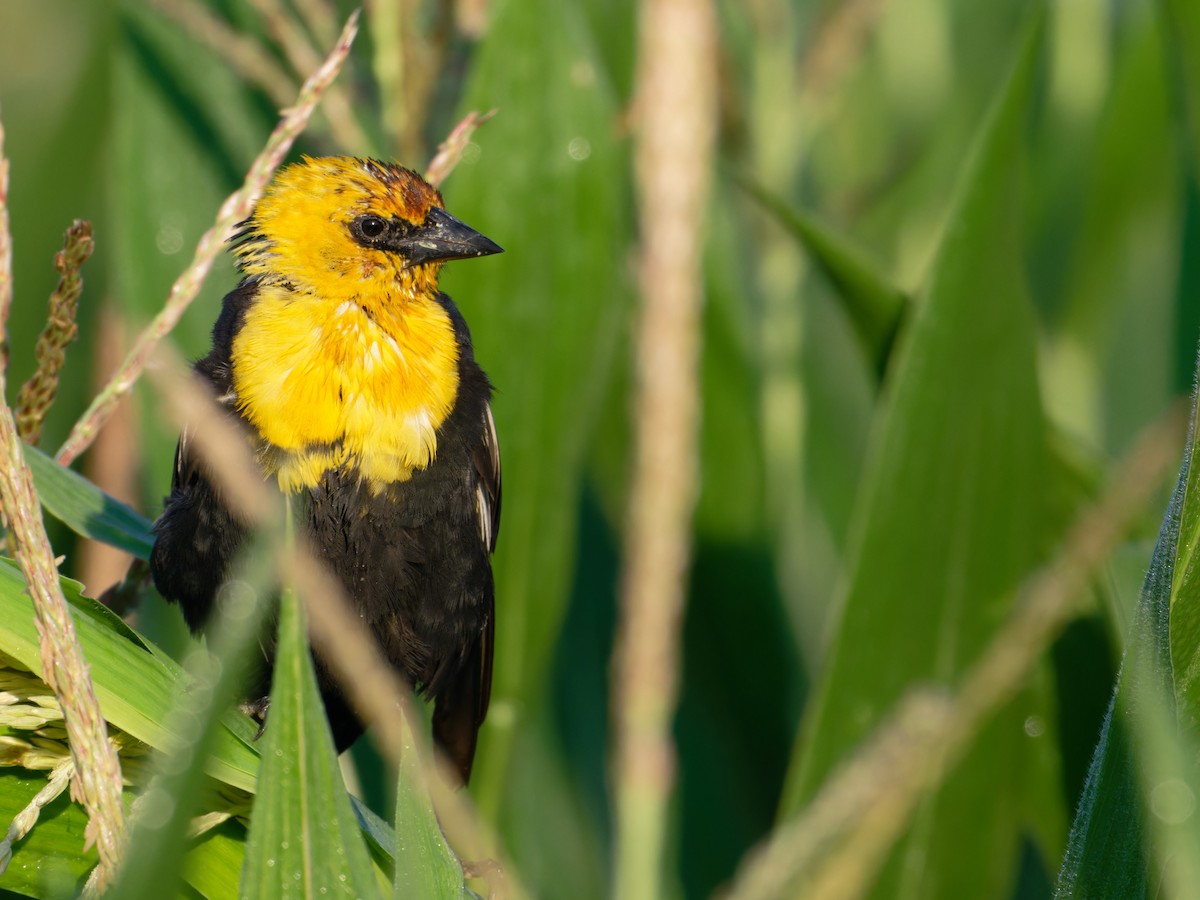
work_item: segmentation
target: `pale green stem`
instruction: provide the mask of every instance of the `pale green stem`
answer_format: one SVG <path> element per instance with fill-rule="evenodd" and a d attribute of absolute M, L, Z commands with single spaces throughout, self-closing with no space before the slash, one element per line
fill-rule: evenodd
<path fill-rule="evenodd" d="M 713 161 L 717 108 L 715 12 L 708 0 L 643 0 L 640 7 L 635 160 L 636 188 L 640 211 L 640 312 L 637 330 L 634 430 L 635 456 L 624 555 L 620 622 L 614 670 L 613 717 L 616 728 L 614 771 L 616 782 L 615 896 L 621 900 L 652 900 L 672 894 L 665 870 L 671 800 L 675 785 L 675 751 L 671 733 L 678 695 L 681 627 L 690 559 L 691 524 L 699 473 L 698 456 L 700 321 L 703 297 L 702 244 Z"/>

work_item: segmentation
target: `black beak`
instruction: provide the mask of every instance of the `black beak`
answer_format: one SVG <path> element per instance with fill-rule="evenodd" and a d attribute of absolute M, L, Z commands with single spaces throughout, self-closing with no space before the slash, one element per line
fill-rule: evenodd
<path fill-rule="evenodd" d="M 451 216 L 441 208 L 432 207 L 422 224 L 395 242 L 394 247 L 406 257 L 408 266 L 437 261 L 479 257 L 503 252 L 502 248 L 490 239 Z"/>

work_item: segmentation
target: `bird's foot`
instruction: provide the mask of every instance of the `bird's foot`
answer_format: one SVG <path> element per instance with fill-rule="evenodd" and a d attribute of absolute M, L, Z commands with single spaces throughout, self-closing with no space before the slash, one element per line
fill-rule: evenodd
<path fill-rule="evenodd" d="M 269 695 L 253 700 L 247 700 L 238 705 L 242 712 L 259 722 L 259 726 L 253 737 L 253 741 L 257 741 L 265 734 L 267 715 L 270 703 Z"/>

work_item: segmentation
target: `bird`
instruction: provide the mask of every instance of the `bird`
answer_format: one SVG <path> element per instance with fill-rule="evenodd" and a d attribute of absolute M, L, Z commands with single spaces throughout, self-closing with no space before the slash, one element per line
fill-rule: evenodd
<path fill-rule="evenodd" d="M 298 528 L 342 586 L 385 657 L 433 707 L 432 734 L 466 785 L 490 697 L 495 629 L 492 557 L 498 533 L 501 501 L 500 455 L 492 409 L 492 384 L 476 361 L 469 329 L 454 302 L 437 287 L 443 262 L 501 253 L 502 247 L 446 212 L 441 193 L 408 167 L 374 158 L 309 157 L 280 170 L 228 242 L 242 279 L 224 299 L 212 332 L 212 349 L 193 366 L 227 413 L 241 425 L 266 482 L 291 499 Z M 184 429 L 178 441 L 170 491 L 157 522 L 149 569 L 159 594 L 178 605 L 189 628 L 199 634 L 210 624 L 218 592 L 248 535 L 247 523 L 231 510 Z M 334 680 L 319 653 L 313 653 L 317 677 L 337 751 L 344 751 L 364 731 L 359 716 Z M 275 639 L 263 636 L 261 658 L 246 686 L 244 707 L 266 725 Z"/>

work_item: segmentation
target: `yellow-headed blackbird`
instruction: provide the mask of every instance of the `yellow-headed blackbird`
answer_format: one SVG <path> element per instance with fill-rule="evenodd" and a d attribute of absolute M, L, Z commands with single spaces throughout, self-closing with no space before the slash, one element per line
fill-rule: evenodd
<path fill-rule="evenodd" d="M 265 475 L 295 500 L 307 535 L 346 590 L 385 655 L 434 705 L 433 734 L 467 780 L 490 694 L 494 625 L 494 590 L 490 563 L 500 513 L 500 465 L 487 378 L 475 360 L 467 326 L 452 300 L 437 289 L 442 262 L 502 252 L 495 243 L 446 213 L 440 193 L 409 169 L 365 158 L 309 158 L 280 172 L 231 243 L 244 278 L 223 302 L 210 353 L 194 367 L 244 425 Z M 172 488 L 157 526 L 150 568 L 160 594 L 179 603 L 191 629 L 202 630 L 246 534 L 246 526 L 227 506 L 189 446 L 186 430 L 178 444 Z M 318 679 L 339 752 L 357 739 L 363 727 L 317 656 Z M 264 660 L 247 693 L 247 708 L 266 711 L 275 643 L 264 639 Z"/>

